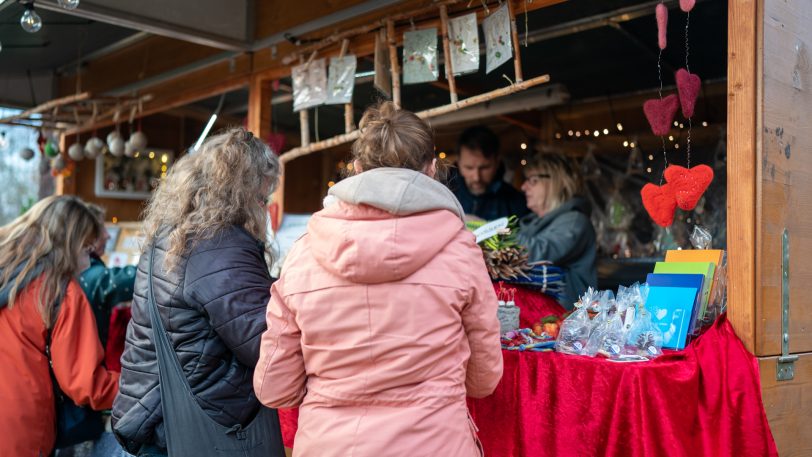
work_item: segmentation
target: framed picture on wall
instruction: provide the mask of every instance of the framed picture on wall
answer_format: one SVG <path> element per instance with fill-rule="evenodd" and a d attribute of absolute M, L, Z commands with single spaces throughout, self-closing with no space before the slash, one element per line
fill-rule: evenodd
<path fill-rule="evenodd" d="M 100 156 L 96 159 L 95 188 L 95 194 L 99 197 L 140 200 L 147 200 L 174 161 L 174 151 L 163 149 L 149 149 L 143 152 L 138 153 L 133 157 L 118 157 L 107 154 Z"/>

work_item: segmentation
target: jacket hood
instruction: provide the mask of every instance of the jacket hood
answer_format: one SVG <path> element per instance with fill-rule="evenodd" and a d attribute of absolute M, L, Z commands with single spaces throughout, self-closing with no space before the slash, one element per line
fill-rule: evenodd
<path fill-rule="evenodd" d="M 323 210 L 313 215 L 308 224 L 308 235 L 312 253 L 321 266 L 333 274 L 356 283 L 374 284 L 400 280 L 412 274 L 432 259 L 463 229 L 463 211 L 455 196 L 442 184 L 419 172 L 404 169 L 380 168 L 362 173 L 342 181 L 331 188 Z"/>

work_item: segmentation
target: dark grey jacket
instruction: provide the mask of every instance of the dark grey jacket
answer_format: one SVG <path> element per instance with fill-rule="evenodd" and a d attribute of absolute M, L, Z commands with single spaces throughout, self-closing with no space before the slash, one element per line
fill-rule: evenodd
<path fill-rule="evenodd" d="M 566 309 L 572 309 L 579 296 L 590 286 L 597 287 L 596 254 L 596 235 L 589 216 L 591 211 L 589 203 L 582 197 L 576 196 L 542 217 L 532 213 L 525 216 L 520 220 L 519 242 L 527 247 L 530 261 L 547 260 L 565 269 L 565 295 L 561 301 Z"/>
<path fill-rule="evenodd" d="M 271 279 L 265 262 L 262 244 L 241 227 L 230 227 L 213 238 L 199 242 L 169 273 L 163 267 L 168 242 L 164 237 L 157 240 L 153 270 L 153 280 L 155 296 L 163 323 L 193 391 L 201 407 L 216 421 L 225 426 L 249 423 L 260 407 L 253 391 L 252 379 L 259 352 L 260 336 L 266 330 L 265 311 L 270 298 Z M 147 274 L 150 248 L 141 257 L 136 277 L 131 321 L 127 330 L 119 393 L 113 405 L 112 421 L 115 434 L 128 451 L 135 454 L 142 445 L 151 444 L 166 448 L 163 426 L 157 363 L 146 298 L 148 291 Z"/>

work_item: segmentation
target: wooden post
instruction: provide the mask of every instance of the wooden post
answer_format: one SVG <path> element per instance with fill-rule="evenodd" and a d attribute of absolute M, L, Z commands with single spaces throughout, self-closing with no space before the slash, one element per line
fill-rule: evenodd
<path fill-rule="evenodd" d="M 269 79 L 263 79 L 259 77 L 253 77 L 250 82 L 249 87 L 248 122 L 247 128 L 256 136 L 266 142 L 271 132 L 272 118 L 272 107 L 271 103 L 272 95 L 272 81 Z"/>
<path fill-rule="evenodd" d="M 450 99 L 451 103 L 456 103 L 458 100 L 451 56 L 450 49 L 448 19 L 447 6 L 444 4 L 440 6 L 442 41 L 443 39 L 444 58 L 446 77 L 448 82 L 450 94 Z"/>
<path fill-rule="evenodd" d="M 300 117 L 301 146 L 301 147 L 305 147 L 310 145 L 309 120 L 308 110 L 303 108 L 299 113 Z"/>
<path fill-rule="evenodd" d="M 354 114 L 352 101 L 344 105 L 345 134 L 354 130 Z M 341 49 L 339 56 L 341 59 L 345 56 L 348 51 L 349 39 L 343 39 Z"/>
<path fill-rule="evenodd" d="M 390 19 L 387 22 L 387 38 L 388 42 L 392 81 L 392 99 L 396 106 L 401 107 L 400 77 L 400 69 L 397 52 L 397 48 L 394 21 Z"/>
<path fill-rule="evenodd" d="M 515 10 L 512 0 L 508 0 L 507 2 L 510 19 L 512 36 L 512 40 L 514 51 L 514 64 L 516 83 L 523 82 L 523 75 L 521 65 L 520 42 L 518 37 L 518 33 Z"/>

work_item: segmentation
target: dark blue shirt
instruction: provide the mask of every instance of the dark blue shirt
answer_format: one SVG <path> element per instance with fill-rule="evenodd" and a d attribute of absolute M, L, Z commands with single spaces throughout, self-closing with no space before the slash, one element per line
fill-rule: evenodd
<path fill-rule="evenodd" d="M 470 193 L 462 177 L 456 170 L 452 169 L 449 179 L 449 187 L 460 202 L 465 213 L 473 215 L 488 221 L 504 217 L 516 216 L 521 217 L 529 212 L 524 194 L 503 180 L 495 180 L 488 187 L 485 193 L 481 195 L 474 195 Z"/>

